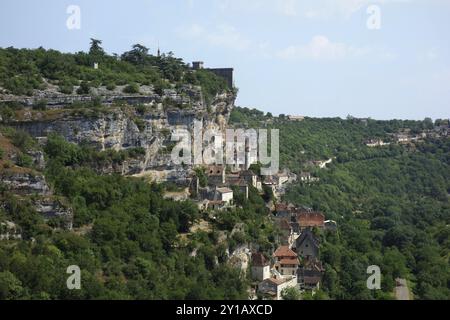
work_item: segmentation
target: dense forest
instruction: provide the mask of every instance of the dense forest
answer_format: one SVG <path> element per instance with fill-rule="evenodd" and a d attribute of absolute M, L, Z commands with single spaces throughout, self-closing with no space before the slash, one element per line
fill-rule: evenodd
<path fill-rule="evenodd" d="M 400 277 L 408 279 L 417 299 L 450 299 L 450 270 L 449 266 L 450 246 L 450 205 L 449 201 L 450 187 L 450 138 L 428 139 L 423 142 L 403 145 L 393 144 L 384 147 L 370 148 L 363 143 L 367 139 L 377 137 L 389 141 L 391 133 L 410 128 L 412 133 L 430 129 L 434 125 L 429 118 L 423 121 L 377 121 L 369 119 L 315 119 L 307 118 L 303 121 L 290 121 L 282 115 L 276 118 L 257 110 L 237 108 L 230 118 L 236 125 L 263 126 L 280 129 L 280 155 L 282 165 L 298 173 L 309 170 L 320 179 L 318 183 L 297 183 L 289 188 L 284 200 L 323 211 L 328 219 L 337 220 L 339 232 L 322 234 L 321 255 L 326 268 L 321 298 L 346 299 L 392 298 L 394 279 Z M 366 288 L 366 268 L 370 265 L 379 265 L 382 272 L 382 291 L 373 296 Z M 309 166 L 307 161 L 334 158 L 333 162 L 323 170 Z M 435 124 L 440 124 L 443 120 L 438 120 Z"/>
<path fill-rule="evenodd" d="M 100 175 L 89 167 L 94 159 L 103 159 L 112 154 L 93 150 L 88 147 L 68 143 L 61 136 L 50 136 L 44 150 L 48 161 L 45 174 L 57 194 L 65 199 L 74 210 L 74 231 L 67 231 L 60 227 L 61 222 L 56 219 L 44 221 L 31 204 L 31 199 L 22 197 L 1 188 L 1 198 L 0 221 L 11 220 L 20 225 L 23 241 L 0 241 L 0 299 L 247 299 L 248 279 L 239 274 L 239 270 L 227 264 L 226 248 L 232 250 L 242 243 L 253 242 L 269 250 L 273 249 L 275 230 L 267 219 L 268 213 L 265 202 L 254 189 L 247 200 L 237 195 L 241 208 L 219 217 L 212 230 L 189 233 L 189 228 L 203 216 L 190 201 L 178 202 L 163 199 L 164 185 L 150 184 L 142 179 L 124 177 L 117 175 Z M 71 291 L 66 288 L 66 268 L 70 265 L 78 265 L 82 271 L 82 289 Z M 15 145 L 24 151 L 37 145 L 25 133 L 3 128 L 2 133 L 9 136 Z M 238 232 L 230 233 L 238 222 L 245 227 Z M 219 239 L 219 231 L 227 235 L 226 241 Z"/>

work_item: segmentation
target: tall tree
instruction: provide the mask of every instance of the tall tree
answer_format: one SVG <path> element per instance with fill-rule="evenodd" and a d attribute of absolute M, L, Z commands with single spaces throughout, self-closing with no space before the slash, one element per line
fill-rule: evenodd
<path fill-rule="evenodd" d="M 95 56 L 104 56 L 105 54 L 105 52 L 103 48 L 101 47 L 102 41 L 97 39 L 91 38 L 90 41 L 91 39 L 89 54 Z"/>

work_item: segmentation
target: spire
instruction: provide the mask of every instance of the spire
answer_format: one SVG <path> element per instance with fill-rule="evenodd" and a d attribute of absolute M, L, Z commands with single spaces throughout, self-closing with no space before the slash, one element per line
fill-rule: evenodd
<path fill-rule="evenodd" d="M 158 40 L 158 45 L 157 56 L 160 57 L 160 49 L 159 42 Z"/>

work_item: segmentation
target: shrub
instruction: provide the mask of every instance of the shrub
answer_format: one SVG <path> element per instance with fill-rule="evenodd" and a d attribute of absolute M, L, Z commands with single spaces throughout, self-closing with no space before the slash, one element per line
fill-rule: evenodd
<path fill-rule="evenodd" d="M 125 93 L 132 94 L 139 93 L 139 86 L 137 84 L 133 83 L 134 84 L 131 84 L 125 87 L 123 91 Z"/>
<path fill-rule="evenodd" d="M 24 167 L 29 168 L 33 165 L 33 161 L 31 157 L 25 154 L 22 153 L 18 155 L 17 158 L 16 164 L 21 167 Z"/>
<path fill-rule="evenodd" d="M 39 100 L 33 105 L 33 109 L 36 110 L 46 110 L 48 102 L 46 101 L 48 100 L 42 99 L 40 100 Z"/>
<path fill-rule="evenodd" d="M 21 150 L 25 152 L 29 150 L 33 147 L 34 143 L 34 141 L 31 137 L 27 132 L 20 130 L 16 130 L 12 135 L 11 140 L 12 138 L 12 143 Z"/>
<path fill-rule="evenodd" d="M 59 87 L 59 91 L 64 94 L 72 94 L 73 92 L 73 86 L 71 85 L 60 85 Z"/>
<path fill-rule="evenodd" d="M 77 94 L 89 94 L 91 89 L 90 88 L 90 84 L 86 81 L 82 81 L 79 88 L 77 90 Z"/>
<path fill-rule="evenodd" d="M 116 87 L 115 83 L 111 83 L 113 82 L 109 83 L 106 85 L 106 89 L 111 91 L 115 89 Z"/>
<path fill-rule="evenodd" d="M 138 128 L 140 132 L 144 131 L 146 127 L 146 125 L 145 121 L 140 118 L 136 118 L 135 117 L 134 122 Z"/>

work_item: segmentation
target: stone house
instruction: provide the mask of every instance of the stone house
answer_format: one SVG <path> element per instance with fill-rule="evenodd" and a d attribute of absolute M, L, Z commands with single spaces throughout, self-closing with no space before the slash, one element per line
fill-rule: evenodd
<path fill-rule="evenodd" d="M 229 189 L 231 188 L 223 187 L 219 187 L 221 188 L 216 188 L 216 199 L 214 200 L 219 200 L 226 203 L 231 204 L 233 201 L 233 190 Z"/>
<path fill-rule="evenodd" d="M 275 205 L 275 209 L 276 217 L 290 219 L 291 217 L 292 212 L 288 204 L 282 203 L 278 203 Z"/>
<path fill-rule="evenodd" d="M 275 262 L 274 266 L 276 271 L 278 272 L 283 276 L 289 276 L 296 275 L 298 269 L 299 263 L 297 254 L 288 247 L 290 246 L 280 246 L 274 253 Z"/>
<path fill-rule="evenodd" d="M 295 244 L 296 253 L 300 256 L 309 259 L 313 258 L 314 259 L 319 259 L 319 241 L 313 233 L 311 228 L 303 230 L 300 236 L 296 239 Z"/>
<path fill-rule="evenodd" d="M 222 165 L 217 165 L 219 166 L 209 166 L 207 170 L 208 182 L 209 185 L 217 186 L 226 184 L 226 167 Z"/>
<path fill-rule="evenodd" d="M 300 289 L 305 290 L 310 290 L 314 291 L 320 289 L 320 283 L 322 280 L 324 269 L 321 263 L 318 259 L 307 258 L 302 261 L 302 265 L 298 268 L 298 280 Z"/>
<path fill-rule="evenodd" d="M 268 278 L 261 282 L 258 286 L 258 293 L 262 294 L 266 299 L 281 300 L 282 298 L 282 291 L 287 288 L 293 287 L 297 287 L 298 283 L 297 282 L 297 276 L 288 276 L 290 277 L 276 278 Z"/>
<path fill-rule="evenodd" d="M 240 172 L 240 178 L 241 178 L 249 185 L 250 185 L 259 190 L 262 189 L 261 182 L 259 179 L 258 175 L 257 175 L 250 170 L 245 170 Z"/>
<path fill-rule="evenodd" d="M 303 231 L 304 229 L 316 227 L 319 228 L 323 228 L 324 226 L 325 221 L 325 217 L 323 213 L 319 212 L 302 211 L 297 213 L 297 223 L 298 221 L 300 227 L 300 231 Z"/>
<path fill-rule="evenodd" d="M 263 281 L 267 279 L 270 278 L 271 274 L 270 273 L 270 261 L 266 259 L 262 253 L 253 253 L 252 255 L 251 272 L 252 280 Z"/>

